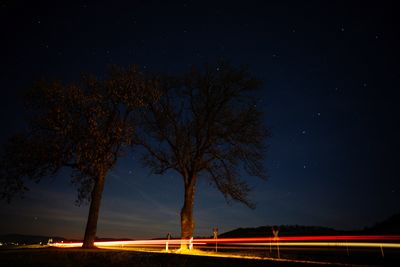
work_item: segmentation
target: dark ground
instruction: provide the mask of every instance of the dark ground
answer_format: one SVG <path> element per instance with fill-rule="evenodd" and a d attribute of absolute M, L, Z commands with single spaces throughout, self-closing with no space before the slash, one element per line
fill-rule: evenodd
<path fill-rule="evenodd" d="M 17 266 L 38 266 L 42 267 L 49 266 L 59 266 L 63 267 L 82 266 L 151 266 L 210 266 L 208 267 L 216 266 L 220 267 L 225 266 L 233 266 L 237 267 L 246 266 L 305 266 L 311 263 L 305 263 L 281 261 L 258 260 L 248 259 L 223 258 L 200 256 L 138 252 L 128 251 L 115 251 L 96 249 L 98 250 L 65 249 L 46 248 L 40 249 L 6 249 L 0 250 L 0 267 Z M 318 266 L 318 264 L 313 264 L 313 266 Z"/>

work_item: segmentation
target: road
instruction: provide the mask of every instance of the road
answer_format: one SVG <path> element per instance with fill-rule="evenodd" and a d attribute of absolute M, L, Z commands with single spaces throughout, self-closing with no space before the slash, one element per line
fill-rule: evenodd
<path fill-rule="evenodd" d="M 137 240 L 120 241 L 98 242 L 94 243 L 97 247 L 105 249 L 141 251 L 163 253 L 180 253 L 218 257 L 241 258 L 298 261 L 305 261 L 311 263 L 334 263 L 370 265 L 390 265 L 393 263 L 400 263 L 400 236 L 388 235 L 364 236 L 317 236 L 283 237 L 278 238 L 268 237 L 242 238 L 220 238 L 216 239 L 206 238 L 199 238 L 187 240 L 173 239 Z M 74 247 L 81 246 L 83 243 L 57 243 L 51 245 L 57 247 Z M 192 250 L 179 250 L 181 243 L 184 243 L 193 248 Z"/>

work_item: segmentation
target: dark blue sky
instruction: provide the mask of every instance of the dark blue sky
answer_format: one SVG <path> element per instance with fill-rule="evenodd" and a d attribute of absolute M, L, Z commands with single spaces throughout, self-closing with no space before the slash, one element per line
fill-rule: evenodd
<path fill-rule="evenodd" d="M 211 235 L 216 224 L 222 232 L 238 227 L 284 224 L 320 225 L 342 229 L 358 229 L 382 220 L 399 211 L 400 183 L 397 170 L 399 145 L 399 116 L 398 93 L 400 81 L 399 53 L 400 39 L 394 5 L 388 2 L 369 5 L 361 1 L 270 1 L 114 1 L 104 4 L 88 1 L 72 4 L 20 1 L 2 1 L 0 6 L 1 48 L 0 52 L 1 116 L 1 143 L 24 126 L 21 93 L 40 78 L 75 81 L 83 71 L 102 76 L 110 63 L 125 66 L 137 64 L 147 71 L 180 72 L 224 57 L 236 65 L 247 64 L 254 75 L 265 83 L 258 103 L 265 112 L 265 120 L 272 133 L 266 162 L 270 176 L 269 182 L 244 177 L 254 188 L 252 198 L 258 205 L 254 211 L 238 203 L 227 204 L 222 195 L 204 181 L 199 180 L 195 203 L 196 235 Z M 180 176 L 172 172 L 164 176 L 151 175 L 136 162 L 138 155 L 133 154 L 120 160 L 117 167 L 108 175 L 99 220 L 98 236 L 143 238 L 163 236 L 168 232 L 179 236 L 179 216 L 183 195 L 183 186 Z M 88 207 L 74 207 L 75 190 L 69 183 L 67 173 L 54 180 L 46 180 L 32 187 L 25 199 L 0 204 L 0 234 L 10 232 L 57 235 L 79 238 L 83 236 Z"/>

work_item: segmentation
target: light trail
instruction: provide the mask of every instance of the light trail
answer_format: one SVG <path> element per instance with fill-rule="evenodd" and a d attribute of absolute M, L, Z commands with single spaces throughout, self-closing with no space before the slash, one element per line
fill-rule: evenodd
<path fill-rule="evenodd" d="M 368 235 L 364 236 L 356 235 L 342 235 L 340 236 L 303 236 L 281 237 L 277 238 L 273 237 L 265 237 L 243 238 L 234 238 L 202 239 L 194 239 L 197 240 L 201 240 L 202 242 L 215 243 L 215 242 L 222 243 L 253 242 L 275 242 L 278 240 L 279 242 L 296 241 L 356 241 L 367 240 L 371 241 L 375 240 L 376 241 L 400 241 L 400 235 Z"/>
<path fill-rule="evenodd" d="M 207 238 L 193 239 L 193 241 L 186 239 L 182 240 L 178 239 L 140 240 L 118 241 L 107 241 L 95 242 L 94 245 L 100 248 L 122 247 L 138 248 L 142 247 L 147 248 L 164 248 L 168 242 L 169 248 L 178 248 L 182 244 L 190 245 L 190 241 L 196 248 L 201 248 L 208 244 L 210 245 L 217 243 L 220 245 L 237 246 L 242 246 L 245 248 L 251 246 L 276 246 L 276 245 L 288 247 L 349 247 L 372 248 L 391 248 L 400 249 L 400 235 L 342 235 L 340 236 L 297 236 L 276 238 L 272 237 L 235 238 L 220 238 L 216 239 L 212 238 Z M 79 247 L 83 245 L 80 241 L 75 243 L 55 243 L 50 245 L 57 247 L 66 248 L 73 247 Z"/>
<path fill-rule="evenodd" d="M 169 240 L 165 239 L 163 240 L 140 240 L 118 241 L 106 241 L 94 242 L 94 245 L 98 247 L 102 247 L 107 246 L 107 247 L 118 246 L 127 246 L 125 245 L 132 246 L 164 246 L 168 242 L 169 245 L 174 245 L 189 244 L 189 240 L 177 239 L 171 239 Z M 51 246 L 58 247 L 79 247 L 83 245 L 83 243 L 81 242 L 72 242 L 70 243 L 55 243 L 51 244 Z M 205 242 L 198 242 L 203 239 L 195 239 L 197 240 L 193 240 L 192 244 L 195 245 L 204 245 L 207 243 Z"/>
<path fill-rule="evenodd" d="M 367 261 L 377 256 L 383 258 L 392 258 L 396 255 L 400 255 L 400 235 L 342 235 L 340 236 L 296 236 L 275 238 L 275 237 L 231 238 L 218 238 L 174 239 L 138 240 L 106 241 L 95 242 L 94 245 L 99 248 L 107 250 L 122 251 L 132 251 L 148 253 L 170 253 L 212 257 L 246 259 L 288 262 L 298 262 L 304 264 L 311 264 L 322 265 L 334 263 L 349 266 L 358 266 L 350 264 L 350 260 L 339 259 L 336 263 L 337 256 L 347 252 L 347 256 L 354 254 L 358 255 L 356 259 L 363 264 L 368 263 Z M 49 245 L 60 248 L 74 248 L 83 246 L 81 241 L 74 243 L 55 243 Z M 181 244 L 185 244 L 194 249 L 181 249 Z M 218 246 L 218 253 L 216 250 L 216 243 Z"/>
<path fill-rule="evenodd" d="M 345 243 L 341 242 L 337 243 L 333 242 L 283 242 L 278 245 L 282 247 L 284 246 L 288 247 L 292 246 L 293 247 L 355 247 L 376 248 L 400 248 L 400 243 L 392 243 L 364 242 L 349 242 Z M 266 246 L 270 244 L 271 243 L 231 243 L 235 245 L 246 246 L 259 246 L 261 245 Z M 276 243 L 275 243 L 271 245 L 276 245 Z"/>

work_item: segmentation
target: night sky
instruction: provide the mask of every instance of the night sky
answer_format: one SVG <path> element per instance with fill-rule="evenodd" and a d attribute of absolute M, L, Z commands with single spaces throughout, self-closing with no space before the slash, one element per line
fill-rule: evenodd
<path fill-rule="evenodd" d="M 400 211 L 400 183 L 398 171 L 400 145 L 399 138 L 400 37 L 396 9 L 390 2 L 376 1 L 374 5 L 359 1 L 230 1 L 110 1 L 105 4 L 87 1 L 77 4 L 36 1 L 0 1 L 0 27 L 1 145 L 13 133 L 24 128 L 24 114 L 21 93 L 39 79 L 57 79 L 66 83 L 78 80 L 81 73 L 93 73 L 101 77 L 110 63 L 125 66 L 137 64 L 145 71 L 175 73 L 186 71 L 193 65 L 200 65 L 224 58 L 237 66 L 244 63 L 263 84 L 258 104 L 265 113 L 265 120 L 272 133 L 266 161 L 270 177 L 267 182 L 252 177 L 242 177 L 253 187 L 252 198 L 258 205 L 253 211 L 239 203 L 227 203 L 222 194 L 202 180 L 198 181 L 194 213 L 196 221 L 195 235 L 212 236 L 212 228 L 217 225 L 222 233 L 235 228 L 279 224 L 317 225 L 342 229 L 360 229 L 383 220 Z M 180 209 L 183 203 L 183 183 L 178 173 L 170 172 L 163 176 L 152 175 L 138 163 L 139 154 L 131 154 L 120 160 L 116 167 L 107 177 L 98 226 L 98 236 L 107 237 L 149 238 L 164 236 L 169 232 L 175 237 L 180 235 Z M 69 183 L 68 172 L 63 172 L 55 179 L 44 179 L 40 184 L 31 184 L 31 190 L 23 200 L 16 199 L 10 204 L 0 203 L 0 234 L 13 233 L 54 235 L 82 239 L 89 206 L 75 207 L 76 189 Z"/>

